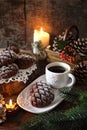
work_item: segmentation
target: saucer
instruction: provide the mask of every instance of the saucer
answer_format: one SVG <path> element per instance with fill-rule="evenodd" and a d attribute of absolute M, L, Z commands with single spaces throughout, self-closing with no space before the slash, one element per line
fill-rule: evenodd
<path fill-rule="evenodd" d="M 30 91 L 29 93 L 30 89 L 34 83 L 39 82 L 41 81 L 46 82 L 45 77 L 45 75 L 42 75 L 39 77 L 30 84 L 23 90 L 22 91 L 18 96 L 17 99 L 17 104 L 23 109 L 29 112 L 36 114 L 38 114 L 50 111 L 51 110 L 54 108 L 64 100 L 62 99 L 64 98 L 60 97 L 59 91 L 55 89 L 53 91 L 54 95 L 54 99 L 51 103 L 51 104 L 45 107 L 41 108 L 36 107 L 32 106 L 31 102 L 30 101 Z"/>

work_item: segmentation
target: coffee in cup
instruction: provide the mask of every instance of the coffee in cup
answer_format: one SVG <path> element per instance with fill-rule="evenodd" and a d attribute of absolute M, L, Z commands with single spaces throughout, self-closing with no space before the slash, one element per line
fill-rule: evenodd
<path fill-rule="evenodd" d="M 45 71 L 46 80 L 47 84 L 48 84 L 55 88 L 70 87 L 75 83 L 75 79 L 74 75 L 70 73 L 71 69 L 70 65 L 66 63 L 62 62 L 52 62 L 54 63 L 50 63 L 46 66 Z M 69 81 L 70 78 L 70 83 Z"/>

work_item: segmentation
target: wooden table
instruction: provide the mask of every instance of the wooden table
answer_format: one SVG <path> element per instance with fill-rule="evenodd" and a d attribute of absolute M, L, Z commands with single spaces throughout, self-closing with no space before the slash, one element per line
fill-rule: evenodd
<path fill-rule="evenodd" d="M 7 116 L 7 120 L 2 124 L 0 126 L 0 130 L 21 130 L 21 125 L 25 122 L 29 120 L 30 118 L 35 116 L 35 114 L 33 114 L 24 110 L 20 108 L 19 109 L 15 114 Z M 46 63 L 47 65 L 47 61 L 43 60 L 45 61 L 39 61 L 38 63 L 39 71 L 38 71 L 36 76 L 31 80 L 31 82 L 38 77 L 43 74 L 44 74 Z M 51 111 L 58 111 L 62 109 L 64 110 L 71 107 L 71 104 L 64 101 L 62 102 L 54 109 Z"/>

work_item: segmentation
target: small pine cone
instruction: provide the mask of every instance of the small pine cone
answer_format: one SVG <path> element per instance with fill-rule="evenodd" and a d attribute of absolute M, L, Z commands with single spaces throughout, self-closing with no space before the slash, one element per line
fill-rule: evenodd
<path fill-rule="evenodd" d="M 64 36 L 65 32 L 62 32 L 62 34 L 58 36 L 59 41 L 63 41 Z"/>
<path fill-rule="evenodd" d="M 0 124 L 6 120 L 6 109 L 4 105 L 0 104 Z"/>
<path fill-rule="evenodd" d="M 82 53 L 86 55 L 87 53 L 87 39 L 81 38 L 83 39 L 79 39 L 76 41 L 70 42 L 69 45 L 78 53 Z"/>
<path fill-rule="evenodd" d="M 31 90 L 30 88 L 30 93 L 31 99 L 30 100 L 32 105 L 36 107 L 43 107 L 47 106 L 52 102 L 54 98 L 54 94 L 51 92 L 51 88 L 49 87 L 50 86 L 45 83 L 41 82 L 35 82 L 37 83 L 33 84 Z"/>
<path fill-rule="evenodd" d="M 5 102 L 3 97 L 4 96 L 0 94 L 0 124 L 6 120 L 6 113 Z"/>
<path fill-rule="evenodd" d="M 16 53 L 11 50 L 4 50 L 0 52 L 0 67 L 13 63 L 17 58 L 17 57 Z"/>
<path fill-rule="evenodd" d="M 4 104 L 3 105 L 5 104 L 4 98 L 2 94 L 0 94 L 0 104 Z"/>
<path fill-rule="evenodd" d="M 58 42 L 58 37 L 55 37 L 53 41 L 52 50 L 54 51 L 58 51 L 58 45 L 57 40 Z"/>
<path fill-rule="evenodd" d="M 86 83 L 87 81 L 87 61 L 81 61 L 83 62 L 78 62 L 80 63 L 75 66 L 74 74 L 78 83 L 84 83 L 82 82 Z"/>
<path fill-rule="evenodd" d="M 62 50 L 60 49 L 59 48 L 58 41 L 59 41 L 63 40 L 63 36 L 62 35 L 58 35 L 60 36 L 55 37 L 53 42 L 52 49 L 52 50 L 56 52 L 60 52 Z"/>

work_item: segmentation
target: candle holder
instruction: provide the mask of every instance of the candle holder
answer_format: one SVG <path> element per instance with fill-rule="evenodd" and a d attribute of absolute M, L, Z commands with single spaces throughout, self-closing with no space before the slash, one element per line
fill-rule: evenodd
<path fill-rule="evenodd" d="M 46 53 L 44 49 L 42 47 L 42 42 L 40 41 L 36 41 L 38 42 L 34 42 L 32 45 L 33 50 L 33 54 L 35 54 L 37 58 L 37 59 L 41 60 L 46 58 Z"/>
<path fill-rule="evenodd" d="M 7 116 L 12 115 L 13 115 L 17 112 L 19 107 L 18 106 L 16 102 L 12 102 L 12 99 L 10 99 L 8 103 L 5 104 Z"/>

